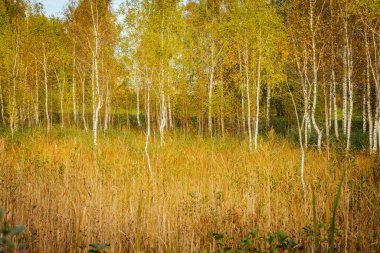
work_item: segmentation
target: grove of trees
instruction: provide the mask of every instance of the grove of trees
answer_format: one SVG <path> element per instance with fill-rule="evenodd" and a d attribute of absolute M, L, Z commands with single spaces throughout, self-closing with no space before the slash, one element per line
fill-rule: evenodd
<path fill-rule="evenodd" d="M 45 16 L 42 4 L 27 0 L 0 0 L 0 124 L 13 135 L 27 128 L 45 128 L 48 134 L 53 124 L 83 129 L 92 134 L 96 146 L 98 133 L 116 127 L 136 127 L 145 132 L 148 140 L 152 131 L 158 134 L 161 145 L 165 145 L 165 133 L 172 131 L 192 132 L 204 136 L 237 136 L 247 138 L 250 150 L 257 150 L 259 134 L 274 128 L 276 132 L 284 128 L 298 130 L 301 145 L 306 149 L 315 144 L 319 151 L 328 150 L 332 142 L 342 142 L 346 151 L 350 150 L 354 132 L 360 133 L 368 140 L 365 147 L 371 154 L 380 151 L 380 4 L 378 0 L 138 0 L 126 0 L 117 12 L 112 9 L 111 0 L 69 0 L 61 18 Z"/>

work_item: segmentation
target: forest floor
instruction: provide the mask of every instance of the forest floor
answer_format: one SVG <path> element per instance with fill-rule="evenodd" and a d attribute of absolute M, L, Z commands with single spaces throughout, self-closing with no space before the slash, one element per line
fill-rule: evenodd
<path fill-rule="evenodd" d="M 165 144 L 161 147 L 158 139 L 150 143 L 149 150 L 153 173 L 149 173 L 144 151 L 145 135 L 141 132 L 124 130 L 112 131 L 100 137 L 98 147 L 93 149 L 90 134 L 80 131 L 55 129 L 49 136 L 40 131 L 21 134 L 15 138 L 0 137 L 0 204 L 6 211 L 6 218 L 14 224 L 25 224 L 26 230 L 20 240 L 25 241 L 29 252 L 87 252 L 89 243 L 110 243 L 109 252 L 211 252 L 224 247 L 238 248 L 242 239 L 248 237 L 250 229 L 268 240 L 253 238 L 253 246 L 269 250 L 271 246 L 267 237 L 281 231 L 294 241 L 295 247 L 307 252 L 311 251 L 315 243 L 310 235 L 313 219 L 312 192 L 315 196 L 316 222 L 318 226 L 319 247 L 324 250 L 328 248 L 328 232 L 331 222 L 334 199 L 337 195 L 340 179 L 345 175 L 336 218 L 335 249 L 339 252 L 380 252 L 380 173 L 378 159 L 364 153 L 358 152 L 348 157 L 332 148 L 329 159 L 313 149 L 307 150 L 305 168 L 306 195 L 303 194 L 300 178 L 300 152 L 297 146 L 273 134 L 260 142 L 257 150 L 249 153 L 247 141 L 230 138 L 203 139 L 196 136 L 180 134 L 167 134 Z"/>

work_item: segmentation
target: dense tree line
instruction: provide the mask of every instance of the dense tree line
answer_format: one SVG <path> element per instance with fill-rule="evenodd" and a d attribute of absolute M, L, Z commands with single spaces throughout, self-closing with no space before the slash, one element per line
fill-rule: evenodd
<path fill-rule="evenodd" d="M 165 132 L 177 129 L 194 132 L 204 136 L 242 135 L 248 137 L 250 150 L 257 149 L 259 132 L 270 130 L 273 118 L 284 118 L 291 126 L 298 127 L 301 146 L 307 148 L 313 141 L 312 136 L 316 136 L 315 144 L 321 152 L 323 146 L 328 150 L 332 139 L 345 142 L 345 149 L 349 151 L 353 130 L 362 131 L 368 136 L 369 150 L 373 154 L 380 149 L 380 13 L 380 3 L 376 0 L 196 0 L 187 1 L 173 0 L 144 0 L 126 1 L 117 14 L 111 9 L 111 0 L 71 0 L 65 8 L 63 18 L 46 17 L 41 4 L 25 0 L 0 0 L 0 121 L 4 128 L 9 128 L 12 134 L 25 128 L 45 127 L 48 133 L 53 123 L 59 124 L 62 128 L 70 126 L 92 131 L 95 146 L 98 132 L 118 125 L 138 127 L 145 131 L 149 141 L 151 131 L 157 131 L 162 145 L 165 141 Z M 361 118 L 362 126 L 357 130 L 352 122 Z M 118 15 L 122 17 L 122 22 L 117 21 Z"/>

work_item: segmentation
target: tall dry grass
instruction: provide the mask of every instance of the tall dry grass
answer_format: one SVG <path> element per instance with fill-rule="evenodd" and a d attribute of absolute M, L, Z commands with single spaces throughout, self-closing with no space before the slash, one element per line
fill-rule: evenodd
<path fill-rule="evenodd" d="M 28 246 L 30 252 L 86 252 L 88 243 L 111 243 L 111 252 L 199 252 L 206 249 L 211 251 L 215 246 L 209 232 L 227 230 L 228 235 L 239 241 L 249 229 L 257 229 L 262 235 L 272 231 L 284 231 L 298 242 L 304 242 L 304 251 L 311 251 L 314 242 L 307 238 L 302 228 L 313 224 L 311 188 L 314 187 L 317 219 L 321 226 L 321 249 L 327 249 L 327 232 L 331 216 L 332 208 L 340 177 L 347 171 L 337 212 L 335 244 L 339 252 L 346 250 L 350 252 L 376 252 L 379 248 L 380 222 L 380 171 L 374 158 L 359 153 L 349 159 L 336 154 L 330 160 L 314 151 L 307 151 L 305 174 L 308 191 L 304 199 L 299 174 L 300 153 L 298 149 L 284 140 L 273 137 L 261 142 L 256 153 L 248 153 L 247 143 L 233 139 L 216 140 L 206 140 L 193 136 L 176 135 L 169 136 L 164 146 L 160 147 L 158 142 L 150 145 L 150 154 L 154 172 L 154 180 L 150 181 L 144 154 L 144 136 L 140 133 L 121 131 L 100 137 L 98 149 L 92 149 L 89 137 L 83 133 L 59 134 L 47 137 L 42 134 L 29 134 L 14 140 L 4 138 L 0 139 L 0 205 L 8 210 L 7 216 L 17 224 L 24 223 L 27 227 Z"/>

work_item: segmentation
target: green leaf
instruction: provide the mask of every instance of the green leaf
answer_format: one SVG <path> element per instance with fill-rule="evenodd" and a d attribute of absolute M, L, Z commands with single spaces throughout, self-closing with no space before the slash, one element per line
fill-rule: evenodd
<path fill-rule="evenodd" d="M 249 230 L 249 234 L 254 238 L 256 237 L 256 230 Z"/>
<path fill-rule="evenodd" d="M 284 242 L 288 237 L 284 232 L 278 232 L 278 238 L 280 242 Z"/>
<path fill-rule="evenodd" d="M 110 244 L 102 243 L 98 246 L 102 249 L 104 249 L 110 247 Z"/>
<path fill-rule="evenodd" d="M 334 240 L 335 228 L 335 224 L 337 209 L 341 194 L 342 187 L 344 178 L 344 174 L 341 178 L 338 188 L 338 191 L 335 198 L 333 205 L 333 210 L 332 214 L 330 227 L 329 232 L 329 246 L 328 251 L 329 253 L 333 253 L 335 249 L 334 248 Z"/>
<path fill-rule="evenodd" d="M 19 235 L 24 232 L 26 228 L 25 225 L 21 225 L 19 226 L 18 226 L 14 228 L 11 229 L 10 232 L 11 235 L 15 236 Z"/>
<path fill-rule="evenodd" d="M 318 252 L 319 244 L 319 236 L 317 223 L 316 212 L 316 206 L 315 199 L 314 188 L 312 191 L 312 198 L 313 216 L 313 230 L 314 244 L 315 242 L 314 247 L 315 248 L 314 251 L 317 252 Z"/>
<path fill-rule="evenodd" d="M 274 242 L 275 236 L 273 234 L 269 234 L 267 240 L 268 243 L 271 244 L 272 244 L 273 240 Z"/>
<path fill-rule="evenodd" d="M 227 232 L 225 231 L 224 231 L 220 233 L 212 232 L 212 236 L 215 240 L 219 240 L 223 239 Z"/>
<path fill-rule="evenodd" d="M 246 246 L 251 245 L 253 244 L 252 240 L 249 238 L 243 238 L 241 242 L 239 243 Z"/>

